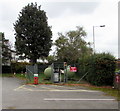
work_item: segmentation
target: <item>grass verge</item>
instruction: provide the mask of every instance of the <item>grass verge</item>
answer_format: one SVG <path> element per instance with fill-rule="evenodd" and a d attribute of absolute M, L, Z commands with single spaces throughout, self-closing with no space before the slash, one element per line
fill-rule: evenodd
<path fill-rule="evenodd" d="M 104 92 L 105 94 L 106 95 L 115 97 L 116 99 L 120 101 L 120 90 L 116 89 L 114 89 L 111 87 L 104 87 L 106 86 L 102 87 L 90 86 L 89 89 L 94 90 L 96 90 Z"/>
<path fill-rule="evenodd" d="M 98 86 L 94 86 L 84 81 L 82 83 L 76 84 L 71 84 L 73 83 L 69 84 L 71 83 L 64 84 L 62 85 L 73 86 L 78 86 L 76 87 L 82 86 L 87 88 L 87 89 L 100 91 L 104 92 L 106 96 L 112 96 L 116 98 L 116 99 L 120 101 L 120 89 L 111 88 L 113 87 L 111 86 L 100 86 L 102 87 Z"/>
<path fill-rule="evenodd" d="M 9 73 L 7 74 L 2 74 L 2 77 L 16 77 L 23 80 L 24 79 L 26 79 L 25 75 L 23 74 L 18 73 L 14 75 L 15 74 Z"/>

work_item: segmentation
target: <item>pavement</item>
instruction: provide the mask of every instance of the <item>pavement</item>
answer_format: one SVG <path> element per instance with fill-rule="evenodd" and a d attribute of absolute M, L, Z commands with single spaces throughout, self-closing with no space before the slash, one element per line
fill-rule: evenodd
<path fill-rule="evenodd" d="M 25 82 L 16 78 L 11 78 L 13 77 L 7 78 L 8 77 L 3 77 L 2 80 L 2 109 L 118 109 L 118 104 L 117 100 L 113 97 L 105 95 L 105 93 L 98 91 L 90 90 L 85 87 L 75 87 L 67 86 L 49 85 L 29 85 L 25 84 Z"/>

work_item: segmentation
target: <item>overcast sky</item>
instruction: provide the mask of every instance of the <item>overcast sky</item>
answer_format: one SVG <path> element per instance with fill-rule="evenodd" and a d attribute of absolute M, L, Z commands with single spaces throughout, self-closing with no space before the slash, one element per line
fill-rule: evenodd
<path fill-rule="evenodd" d="M 15 40 L 13 24 L 17 20 L 19 12 L 21 11 L 21 9 L 29 3 L 33 2 L 33 3 L 37 2 L 38 5 L 41 5 L 41 9 L 45 11 L 47 15 L 48 19 L 48 22 L 49 26 L 52 26 L 53 38 L 51 39 L 56 40 L 58 37 L 57 33 L 60 32 L 64 33 L 71 30 L 75 30 L 77 25 L 78 26 L 83 26 L 86 32 L 87 32 L 87 37 L 84 39 L 89 42 L 93 42 L 93 26 L 96 26 L 105 25 L 105 27 L 95 27 L 95 50 L 98 52 L 109 52 L 115 56 L 117 59 L 118 55 L 118 0 L 59 0 L 11 0 L 0 0 L 0 32 L 4 32 L 5 38 L 9 39 L 14 45 Z"/>

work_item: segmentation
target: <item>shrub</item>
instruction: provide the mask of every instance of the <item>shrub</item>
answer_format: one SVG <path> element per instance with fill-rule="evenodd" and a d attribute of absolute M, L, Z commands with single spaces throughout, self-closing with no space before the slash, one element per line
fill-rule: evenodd
<path fill-rule="evenodd" d="M 11 73 L 11 66 L 7 66 L 6 65 L 2 66 L 2 73 Z"/>
<path fill-rule="evenodd" d="M 85 78 L 85 80 L 94 85 L 100 86 L 105 85 L 113 85 L 113 80 L 115 72 L 115 67 L 116 67 L 115 63 L 115 59 L 114 56 L 110 55 L 112 54 L 106 53 L 100 53 L 102 54 L 97 54 L 87 57 L 84 61 L 84 67 L 85 67 L 84 71 L 85 69 L 84 73 L 87 72 L 88 72 L 88 73 Z"/>
<path fill-rule="evenodd" d="M 11 65 L 12 70 L 13 74 L 15 71 L 17 73 L 26 72 L 26 65 L 30 65 L 30 63 L 24 62 L 12 62 Z"/>

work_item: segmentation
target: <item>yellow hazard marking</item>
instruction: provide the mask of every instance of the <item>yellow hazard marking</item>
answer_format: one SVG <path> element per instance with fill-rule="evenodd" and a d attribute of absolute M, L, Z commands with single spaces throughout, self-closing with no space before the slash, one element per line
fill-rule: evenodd
<path fill-rule="evenodd" d="M 73 89 L 74 90 L 75 89 L 76 91 L 76 88 L 63 86 L 57 85 L 50 85 L 53 86 L 58 87 L 59 89 L 59 87 L 64 88 L 71 89 L 69 90 Z"/>
<path fill-rule="evenodd" d="M 51 90 L 55 90 L 57 89 L 51 88 L 49 88 L 47 87 L 42 86 L 40 87 L 46 89 Z"/>
<path fill-rule="evenodd" d="M 36 87 L 36 85 L 28 85 L 31 86 Z"/>
<path fill-rule="evenodd" d="M 23 89 L 25 89 L 31 91 L 35 91 L 29 88 L 24 88 L 26 87 L 22 88 Z"/>
<path fill-rule="evenodd" d="M 75 101 L 108 101 L 112 100 L 110 101 L 115 101 L 115 99 L 91 99 L 77 98 L 44 98 L 44 100 L 51 101 L 55 100 L 56 101 L 64 101 L 62 100 L 67 101 L 72 101 L 70 100 Z"/>
<path fill-rule="evenodd" d="M 16 107 L 10 106 L 11 107 L 7 107 L 4 109 L 16 109 Z"/>
<path fill-rule="evenodd" d="M 24 87 L 26 85 L 21 85 L 23 86 L 19 86 L 19 87 L 14 89 L 14 91 L 15 91 Z"/>
<path fill-rule="evenodd" d="M 13 90 L 16 91 L 20 89 L 25 89 L 29 91 L 35 91 L 29 88 L 25 88 L 26 85 L 21 85 L 23 86 L 20 86 L 17 88 Z"/>
<path fill-rule="evenodd" d="M 40 88 L 45 88 L 43 89 L 38 89 L 34 90 L 29 88 L 24 87 L 27 85 L 24 85 L 20 86 L 17 88 L 13 90 L 15 91 L 19 90 L 20 91 L 19 89 L 25 89 L 27 91 L 44 91 L 57 92 L 100 92 L 98 91 L 89 90 L 75 89 L 57 89 L 43 86 L 40 86 Z M 34 85 L 29 85 L 32 86 L 37 87 Z M 58 87 L 59 87 L 59 86 L 58 85 Z"/>
<path fill-rule="evenodd" d="M 59 90 L 56 89 L 52 90 L 31 90 L 34 91 L 43 91 L 56 92 L 99 92 L 97 91 L 84 90 Z"/>

